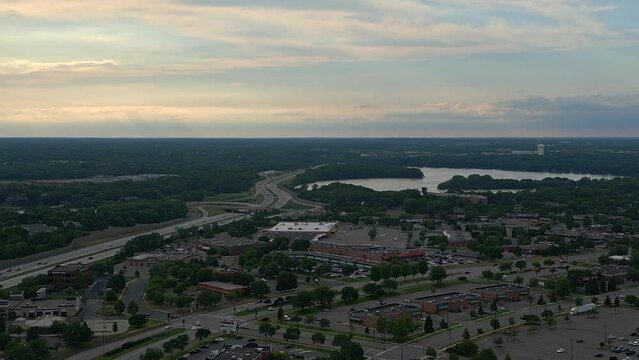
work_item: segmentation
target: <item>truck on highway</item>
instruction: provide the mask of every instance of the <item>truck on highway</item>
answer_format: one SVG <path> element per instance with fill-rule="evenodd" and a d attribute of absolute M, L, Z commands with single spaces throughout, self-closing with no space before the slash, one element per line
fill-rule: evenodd
<path fill-rule="evenodd" d="M 588 303 L 590 304 L 586 304 L 571 308 L 570 311 L 570 315 L 572 316 L 576 316 L 576 315 L 592 311 L 592 310 L 596 309 L 596 304 L 592 303 Z"/>

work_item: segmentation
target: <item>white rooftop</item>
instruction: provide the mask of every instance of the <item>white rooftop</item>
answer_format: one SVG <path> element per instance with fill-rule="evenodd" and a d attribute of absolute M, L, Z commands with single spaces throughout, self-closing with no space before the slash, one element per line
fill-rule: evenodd
<path fill-rule="evenodd" d="M 280 222 L 269 230 L 272 232 L 302 232 L 325 233 L 329 232 L 338 224 L 333 222 Z"/>

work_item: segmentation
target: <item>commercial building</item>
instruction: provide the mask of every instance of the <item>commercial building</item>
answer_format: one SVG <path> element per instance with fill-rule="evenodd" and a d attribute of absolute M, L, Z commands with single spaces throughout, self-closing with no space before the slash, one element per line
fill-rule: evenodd
<path fill-rule="evenodd" d="M 260 346 L 255 344 L 255 346 L 248 346 L 235 345 L 224 348 L 218 351 L 213 357 L 214 360 L 266 360 L 270 353 L 270 346 Z"/>
<path fill-rule="evenodd" d="M 472 292 L 479 295 L 482 301 L 492 301 L 496 300 L 501 301 L 505 300 L 510 301 L 519 301 L 523 297 L 528 296 L 529 292 L 528 288 L 522 286 L 507 284 L 500 284 L 498 285 L 494 285 L 481 287 L 473 289 Z"/>
<path fill-rule="evenodd" d="M 593 267 L 592 271 L 593 275 L 601 275 L 604 279 L 608 281 L 614 279 L 618 283 L 623 283 L 626 279 L 628 275 L 629 268 L 626 266 L 615 264 L 610 264 L 608 265 L 604 265 Z"/>
<path fill-rule="evenodd" d="M 153 252 L 139 253 L 127 259 L 126 264 L 128 272 L 137 270 L 142 271 L 147 271 L 153 267 L 156 263 L 166 263 L 184 261 L 199 257 L 197 253 L 189 251 L 155 251 Z"/>
<path fill-rule="evenodd" d="M 218 249 L 225 248 L 227 251 L 229 256 L 236 256 L 240 255 L 249 249 L 263 245 L 264 244 L 254 239 L 242 238 L 236 238 L 226 235 L 217 235 L 215 238 L 199 240 L 196 247 L 200 250 L 206 251 L 212 248 L 216 248 Z"/>
<path fill-rule="evenodd" d="M 64 288 L 71 287 L 80 281 L 84 281 L 84 284 L 89 285 L 92 281 L 92 274 L 90 268 L 86 265 L 79 263 L 74 264 L 70 264 L 58 265 L 47 272 L 49 285 L 50 284 L 57 288 Z"/>
<path fill-rule="evenodd" d="M 423 312 L 431 314 L 436 314 L 443 311 L 454 312 L 459 312 L 479 305 L 481 301 L 480 296 L 473 294 L 457 292 L 446 293 L 426 296 L 413 299 L 413 301 L 421 306 Z"/>
<path fill-rule="evenodd" d="M 82 307 L 82 302 L 80 297 L 71 297 L 61 300 L 54 299 L 44 300 L 28 300 L 24 299 L 18 300 L 0 300 L 0 317 L 7 319 L 16 319 L 20 318 L 27 319 L 37 319 L 46 316 L 65 317 L 72 317 L 79 313 Z"/>
<path fill-rule="evenodd" d="M 336 222 L 281 222 L 268 230 L 265 235 L 272 237 L 279 237 L 277 236 L 285 237 L 292 241 L 300 239 L 311 240 L 315 240 L 335 231 L 337 224 Z"/>
<path fill-rule="evenodd" d="M 223 295 L 227 295 L 231 292 L 235 292 L 239 294 L 247 294 L 249 291 L 249 287 L 247 286 L 240 285 L 229 283 L 213 281 L 203 282 L 198 283 L 198 288 L 211 291 L 217 292 Z"/>
<path fill-rule="evenodd" d="M 349 314 L 351 322 L 360 324 L 369 327 L 375 327 L 378 319 L 381 318 L 392 320 L 408 316 L 416 316 L 422 314 L 422 308 L 419 304 L 405 303 L 390 303 L 365 309 L 352 311 Z"/>

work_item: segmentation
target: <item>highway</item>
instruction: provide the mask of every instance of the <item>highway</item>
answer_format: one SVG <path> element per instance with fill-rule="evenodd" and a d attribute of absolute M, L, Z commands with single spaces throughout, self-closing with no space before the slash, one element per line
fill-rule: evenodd
<path fill-rule="evenodd" d="M 176 227 L 182 227 L 186 228 L 196 226 L 201 226 L 214 223 L 217 223 L 221 225 L 247 217 L 250 215 L 233 213 L 226 213 L 217 216 L 197 218 L 174 225 L 139 234 L 128 236 L 91 246 L 67 252 L 63 254 L 57 255 L 38 261 L 34 261 L 19 265 L 17 265 L 12 268 L 2 270 L 2 277 L 0 281 L 0 286 L 6 288 L 14 286 L 18 284 L 25 278 L 45 273 L 56 265 L 71 262 L 92 263 L 115 255 L 126 242 L 137 236 L 146 234 L 157 233 L 161 235 L 166 235 L 174 233 Z"/>
<path fill-rule="evenodd" d="M 37 261 L 33 261 L 2 270 L 0 276 L 0 287 L 8 288 L 19 284 L 23 279 L 45 273 L 57 265 L 72 262 L 90 263 L 114 256 L 125 243 L 137 236 L 154 233 L 162 235 L 168 235 L 174 233 L 178 227 L 186 228 L 203 226 L 215 223 L 222 225 L 242 219 L 249 218 L 249 214 L 227 213 L 208 217 L 206 211 L 203 211 L 204 217 L 192 219 L 173 225 L 134 235 L 124 237 L 79 249 Z M 254 207 L 266 209 L 282 207 L 291 199 L 291 195 L 286 191 L 277 187 L 280 183 L 291 178 L 300 172 L 292 172 L 273 177 L 269 177 L 256 183 L 256 191 L 263 199 L 260 204 Z"/>

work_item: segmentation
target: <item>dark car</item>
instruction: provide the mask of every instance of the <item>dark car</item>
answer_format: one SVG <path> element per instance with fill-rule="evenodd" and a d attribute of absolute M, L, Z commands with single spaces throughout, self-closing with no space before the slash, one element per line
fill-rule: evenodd
<path fill-rule="evenodd" d="M 191 354 L 196 354 L 201 352 L 201 350 L 199 349 L 194 349 L 189 352 Z"/>
<path fill-rule="evenodd" d="M 209 347 L 208 345 L 204 344 L 200 345 L 200 348 L 203 349 L 208 349 Z"/>
<path fill-rule="evenodd" d="M 604 356 L 604 354 L 600 353 L 598 353 L 593 356 L 599 358 Z"/>
<path fill-rule="evenodd" d="M 266 304 L 270 304 L 273 302 L 269 299 L 266 299 L 262 302 Z"/>

